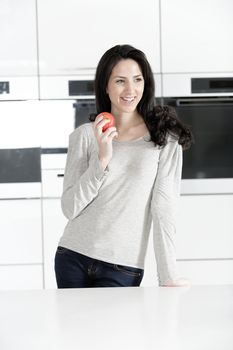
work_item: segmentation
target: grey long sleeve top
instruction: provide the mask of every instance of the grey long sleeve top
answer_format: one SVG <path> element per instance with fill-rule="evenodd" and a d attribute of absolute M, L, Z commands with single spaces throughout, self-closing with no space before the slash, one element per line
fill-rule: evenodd
<path fill-rule="evenodd" d="M 149 133 L 143 137 L 132 141 L 121 141 L 113 140 L 113 156 L 106 169 L 102 170 L 98 156 L 98 146 L 91 123 L 87 123 L 74 130 L 70 136 L 64 179 L 63 191 L 61 203 L 63 212 L 68 220 L 64 233 L 60 240 L 59 245 L 96 259 L 116 264 L 144 268 L 144 264 L 151 224 L 153 219 L 154 248 L 157 265 L 159 285 L 173 283 L 177 279 L 175 248 L 174 240 L 176 228 L 175 221 L 175 213 L 180 190 L 182 163 L 182 148 L 173 136 L 169 136 L 167 144 L 163 147 L 155 146 L 150 139 Z"/>

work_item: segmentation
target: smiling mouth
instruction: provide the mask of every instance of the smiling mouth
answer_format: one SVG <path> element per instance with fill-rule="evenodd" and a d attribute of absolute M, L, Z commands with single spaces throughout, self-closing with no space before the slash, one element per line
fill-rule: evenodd
<path fill-rule="evenodd" d="M 120 98 L 125 102 L 131 102 L 135 100 L 135 97 L 126 97 L 128 98 L 125 97 Z"/>

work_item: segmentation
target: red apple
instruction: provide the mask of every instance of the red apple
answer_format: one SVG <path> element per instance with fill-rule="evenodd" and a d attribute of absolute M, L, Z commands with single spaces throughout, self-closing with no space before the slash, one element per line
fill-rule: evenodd
<path fill-rule="evenodd" d="M 102 129 L 103 133 L 104 132 L 110 127 L 116 126 L 115 125 L 115 119 L 113 115 L 111 113 L 107 112 L 103 112 L 98 115 L 99 116 L 103 116 L 105 120 L 106 119 L 110 121 L 104 125 Z"/>

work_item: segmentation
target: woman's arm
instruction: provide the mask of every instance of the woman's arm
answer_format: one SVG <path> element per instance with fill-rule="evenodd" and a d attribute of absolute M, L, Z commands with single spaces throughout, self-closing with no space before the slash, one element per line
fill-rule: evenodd
<path fill-rule="evenodd" d="M 174 240 L 176 231 L 176 213 L 180 189 L 182 166 L 182 148 L 173 137 L 169 137 L 167 144 L 161 149 L 158 167 L 158 170 L 153 190 L 151 210 L 152 208 L 153 228 L 154 248 L 156 259 L 159 284 L 161 286 L 174 286 L 187 285 L 187 281 L 179 278 L 177 270 L 175 244 Z"/>
<path fill-rule="evenodd" d="M 103 169 L 100 163 L 98 153 L 98 149 L 94 150 L 93 151 L 90 158 L 90 138 L 87 133 L 86 126 L 82 125 L 71 134 L 69 140 L 69 144 L 64 177 L 63 190 L 61 201 L 62 209 L 65 216 L 70 220 L 71 220 L 78 216 L 85 207 L 96 197 L 101 186 L 108 171 Z"/>

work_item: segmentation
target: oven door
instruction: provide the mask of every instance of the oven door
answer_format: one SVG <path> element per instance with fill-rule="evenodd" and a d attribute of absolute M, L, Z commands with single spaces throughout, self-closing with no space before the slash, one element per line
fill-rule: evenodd
<path fill-rule="evenodd" d="M 233 193 L 233 97 L 206 97 L 201 98 L 198 97 L 194 98 L 164 98 L 164 104 L 174 106 L 179 116 L 184 123 L 190 125 L 195 138 L 195 142 L 190 149 L 184 152 L 183 172 L 182 175 L 183 181 L 182 185 L 183 193 Z"/>
<path fill-rule="evenodd" d="M 75 110 L 75 128 L 76 128 L 83 124 L 88 123 L 90 122 L 89 118 L 90 114 L 95 113 L 96 113 L 95 99 L 90 98 L 88 99 L 80 99 L 76 101 L 73 105 L 73 106 Z"/>

